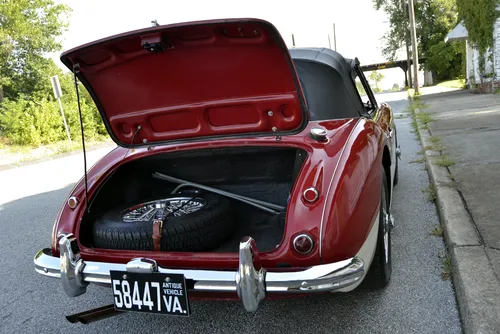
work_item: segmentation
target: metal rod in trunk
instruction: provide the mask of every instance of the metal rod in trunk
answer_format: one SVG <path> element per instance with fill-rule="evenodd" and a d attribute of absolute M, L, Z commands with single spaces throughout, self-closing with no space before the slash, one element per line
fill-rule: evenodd
<path fill-rule="evenodd" d="M 153 173 L 153 177 L 164 180 L 179 184 L 183 186 L 190 186 L 208 191 L 240 201 L 261 209 L 271 213 L 278 214 L 286 208 L 276 204 L 258 200 L 229 192 L 215 188 L 184 180 L 156 172 Z"/>

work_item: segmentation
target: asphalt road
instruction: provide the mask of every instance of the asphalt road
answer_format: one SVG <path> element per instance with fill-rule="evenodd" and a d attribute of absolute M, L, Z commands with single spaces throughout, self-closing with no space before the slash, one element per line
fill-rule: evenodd
<path fill-rule="evenodd" d="M 73 156 L 0 172 L 0 333 L 45 333 L 75 331 L 79 333 L 113 332 L 184 333 L 286 333 L 293 332 L 344 333 L 461 333 L 461 328 L 452 283 L 441 278 L 442 266 L 439 255 L 445 252 L 443 240 L 429 234 L 438 223 L 435 206 L 427 201 L 422 189 L 428 185 L 428 177 L 423 164 L 409 162 L 419 158 L 420 146 L 411 132 L 409 118 L 397 118 L 399 144 L 402 148 L 402 159 L 400 163 L 400 182 L 395 190 L 393 212 L 397 225 L 393 232 L 393 274 L 391 284 L 383 291 L 373 293 L 361 292 L 346 294 L 330 294 L 297 299 L 264 302 L 256 314 L 247 314 L 239 302 L 192 301 L 192 317 L 180 318 L 143 314 L 125 314 L 88 325 L 72 325 L 64 319 L 65 315 L 112 303 L 112 294 L 108 289 L 92 286 L 85 295 L 72 299 L 65 295 L 59 280 L 48 278 L 35 273 L 32 260 L 36 251 L 49 245 L 52 223 L 65 197 L 80 176 L 82 168 L 80 156 Z M 401 112 L 407 107 L 406 94 L 380 94 L 379 99 L 390 100 L 396 114 Z M 94 161 L 105 152 L 101 150 L 90 154 L 90 162 Z"/>

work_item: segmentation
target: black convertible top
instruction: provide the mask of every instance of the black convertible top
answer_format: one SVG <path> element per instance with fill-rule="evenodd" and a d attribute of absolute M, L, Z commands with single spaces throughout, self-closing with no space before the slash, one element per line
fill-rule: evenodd
<path fill-rule="evenodd" d="M 355 84 L 356 73 L 355 69 L 358 59 L 346 59 L 339 53 L 327 48 L 291 48 L 289 51 L 297 71 L 302 88 L 304 92 L 312 120 L 321 120 L 351 118 L 359 117 L 365 114 L 364 108 Z"/>

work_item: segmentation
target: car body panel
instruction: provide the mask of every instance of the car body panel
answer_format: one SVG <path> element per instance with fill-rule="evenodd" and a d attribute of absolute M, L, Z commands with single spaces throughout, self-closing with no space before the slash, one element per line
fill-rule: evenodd
<path fill-rule="evenodd" d="M 285 232 L 281 245 L 273 251 L 261 254 L 262 264 L 272 268 L 282 263 L 301 266 L 321 263 L 318 246 L 307 256 L 298 256 L 290 246 L 294 236 L 300 232 L 310 232 L 318 241 L 320 234 L 319 222 L 322 216 L 325 198 L 322 194 L 327 190 L 330 180 L 335 172 L 336 161 L 340 159 L 346 140 L 358 123 L 359 119 L 345 119 L 336 121 L 318 122 L 311 122 L 305 130 L 298 134 L 281 138 L 279 142 L 273 137 L 246 138 L 242 139 L 220 140 L 154 147 L 149 150 L 144 148 L 136 149 L 125 157 L 127 150 L 119 147 L 112 151 L 89 170 L 88 177 L 88 197 L 92 198 L 100 186 L 113 171 L 121 165 L 135 159 L 139 159 L 147 155 L 194 149 L 236 146 L 289 146 L 303 148 L 309 155 L 292 190 L 286 223 Z M 236 253 L 159 253 L 132 251 L 95 249 L 79 244 L 83 259 L 102 262 L 111 261 L 126 262 L 132 257 L 148 256 L 155 259 L 160 264 L 176 267 L 188 267 L 201 265 L 205 268 L 231 268 L 237 265 L 238 258 Z M 84 196 L 84 184 L 81 180 L 71 195 L 76 196 L 81 204 L 74 211 L 65 206 L 58 218 L 59 224 L 53 233 L 63 232 L 75 234 L 78 238 L 81 222 L 85 213 Z M 315 126 L 321 126 L 327 130 L 329 140 L 325 143 L 319 143 L 308 137 L 309 129 Z M 320 192 L 320 199 L 311 205 L 302 199 L 302 192 L 312 186 L 316 186 Z M 53 252 L 57 254 L 57 247 L 53 242 Z M 58 239 L 54 236 L 53 240 Z"/>

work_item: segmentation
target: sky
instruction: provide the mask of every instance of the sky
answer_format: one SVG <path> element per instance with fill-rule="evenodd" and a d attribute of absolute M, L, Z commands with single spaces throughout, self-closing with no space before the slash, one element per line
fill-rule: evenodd
<path fill-rule="evenodd" d="M 386 13 L 373 9 L 373 0 L 287 0 L 257 0 L 247 1 L 211 0 L 207 1 L 197 0 L 185 0 L 176 2 L 165 0 L 142 0 L 138 1 L 122 0 L 54 0 L 54 2 L 68 4 L 72 9 L 69 28 L 62 38 L 63 51 L 94 40 L 123 32 L 151 26 L 151 20 L 157 20 L 160 25 L 166 24 L 207 19 L 249 17 L 267 20 L 276 26 L 288 46 L 292 48 L 292 33 L 295 38 L 295 46 L 300 47 L 329 47 L 328 35 L 330 34 L 331 49 L 334 48 L 333 26 L 335 22 L 337 51 L 349 58 L 358 57 L 362 65 L 386 61 L 381 52 L 384 32 L 388 29 Z M 386 77 L 382 84 L 383 88 L 390 88 L 396 82 L 401 85 L 404 83 L 404 75 L 401 69 L 389 69 L 381 72 Z M 57 64 L 62 66 L 58 53 L 52 55 Z"/>

